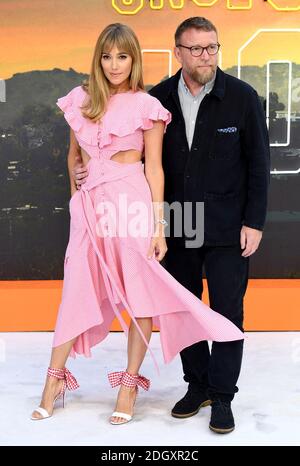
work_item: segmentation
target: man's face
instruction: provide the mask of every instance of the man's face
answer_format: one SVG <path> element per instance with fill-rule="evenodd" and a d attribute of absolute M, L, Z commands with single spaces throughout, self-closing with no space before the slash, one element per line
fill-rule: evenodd
<path fill-rule="evenodd" d="M 212 80 L 216 71 L 218 62 L 218 53 L 215 55 L 209 55 L 206 49 L 204 50 L 201 56 L 197 57 L 192 56 L 191 51 L 183 47 L 178 47 L 174 46 L 174 52 L 177 59 L 181 64 L 183 70 L 190 78 L 190 79 L 196 82 L 200 85 L 204 85 L 211 80 Z M 191 28 L 183 32 L 179 40 L 180 44 L 188 47 L 195 46 L 200 46 L 204 47 L 218 43 L 218 39 L 217 34 L 213 31 L 206 31 L 198 30 L 194 28 Z"/>

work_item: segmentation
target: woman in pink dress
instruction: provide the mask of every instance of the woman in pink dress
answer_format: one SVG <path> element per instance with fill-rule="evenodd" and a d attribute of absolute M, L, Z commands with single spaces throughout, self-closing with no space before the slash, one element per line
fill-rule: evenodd
<path fill-rule="evenodd" d="M 128 338 L 128 358 L 126 370 L 108 374 L 112 386 L 120 386 L 115 410 L 110 419 L 111 424 L 122 424 L 131 420 L 138 386 L 148 391 L 150 381 L 138 373 L 148 348 L 158 369 L 157 364 L 149 345 L 153 323 L 160 331 L 161 345 L 165 363 L 169 362 L 184 348 L 202 340 L 229 341 L 244 339 L 243 333 L 227 319 L 212 310 L 176 280 L 160 263 L 167 249 L 164 231 L 163 207 L 164 175 L 162 167 L 162 145 L 163 135 L 172 118 L 170 112 L 144 90 L 141 49 L 135 34 L 128 26 L 117 23 L 107 26 L 101 33 L 96 44 L 89 79 L 81 86 L 75 87 L 66 95 L 58 99 L 57 103 L 70 127 L 70 142 L 68 161 L 71 187 L 70 214 L 70 235 L 65 257 L 63 291 L 55 329 L 51 359 L 40 406 L 32 413 L 32 419 L 41 420 L 51 416 L 57 399 L 64 398 L 66 389 L 73 390 L 79 386 L 75 378 L 65 366 L 68 356 L 75 357 L 76 353 L 91 356 L 90 349 L 108 335 L 112 321 L 116 316 Z M 77 191 L 72 172 L 79 154 L 88 169 L 87 182 Z M 131 318 L 129 330 L 120 312 L 125 309 Z"/>

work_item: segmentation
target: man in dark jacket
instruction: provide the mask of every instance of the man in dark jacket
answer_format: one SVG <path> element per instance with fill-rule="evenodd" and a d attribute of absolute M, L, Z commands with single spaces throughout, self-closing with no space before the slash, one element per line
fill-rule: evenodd
<path fill-rule="evenodd" d="M 191 221 L 197 225 L 197 204 L 204 203 L 204 243 L 191 248 L 191 238 L 184 231 L 182 236 L 174 235 L 174 218 L 170 220 L 169 233 L 166 237 L 168 250 L 161 264 L 181 283 L 201 300 L 203 288 L 202 271 L 203 265 L 206 273 L 211 308 L 223 315 L 243 330 L 243 299 L 247 288 L 249 257 L 258 249 L 266 216 L 269 179 L 269 142 L 264 113 L 255 90 L 246 83 L 223 72 L 217 66 L 219 43 L 215 26 L 205 18 L 195 17 L 184 21 L 176 30 L 174 53 L 182 67 L 175 75 L 152 88 L 150 94 L 156 97 L 172 114 L 172 120 L 167 128 L 163 143 L 163 165 L 165 176 L 165 201 L 170 204 L 176 201 L 184 207 L 188 202 L 192 207 Z M 187 418 L 197 413 L 202 406 L 212 405 L 210 428 L 217 433 L 229 433 L 235 428 L 231 402 L 238 389 L 236 385 L 240 372 L 244 340 L 229 342 L 213 342 L 210 354 L 207 340 L 200 342 L 182 350 L 181 355 L 185 381 L 189 383 L 187 394 L 172 408 L 172 417 Z M 82 185 L 87 170 L 79 168 L 75 170 L 77 186 Z"/>
<path fill-rule="evenodd" d="M 268 134 L 263 110 L 256 92 L 250 85 L 223 72 L 216 66 L 219 46 L 216 27 L 205 18 L 196 17 L 185 20 L 176 30 L 174 54 L 182 66 L 175 75 L 153 87 L 150 91 L 172 114 L 172 122 L 168 125 L 163 144 L 163 165 L 165 176 L 165 201 L 169 203 L 204 203 L 204 243 L 200 248 L 186 247 L 187 236 L 177 237 L 172 233 L 172 220 L 170 227 L 170 235 L 167 239 L 168 250 L 162 262 L 165 268 L 182 284 L 201 299 L 203 289 L 202 280 L 202 268 L 204 264 L 208 284 L 210 307 L 231 320 L 243 331 L 243 298 L 247 287 L 249 258 L 259 247 L 266 216 L 270 163 Z M 213 342 L 210 354 L 207 341 L 197 343 L 181 352 L 184 380 L 189 383 L 187 394 L 173 407 L 172 416 L 179 418 L 186 418 L 195 414 L 212 401 L 211 429 L 219 433 L 231 432 L 234 428 L 234 420 L 230 404 L 238 389 L 236 385 L 241 367 L 243 344 L 242 340 L 231 342 Z"/>

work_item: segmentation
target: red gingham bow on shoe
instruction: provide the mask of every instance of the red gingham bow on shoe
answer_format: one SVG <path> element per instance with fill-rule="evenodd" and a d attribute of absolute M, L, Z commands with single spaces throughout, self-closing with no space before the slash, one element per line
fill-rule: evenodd
<path fill-rule="evenodd" d="M 54 377 L 58 379 L 64 379 L 65 385 L 68 390 L 75 390 L 79 387 L 79 383 L 78 385 L 77 381 L 70 371 L 66 368 L 62 369 L 58 369 L 50 368 L 49 366 L 48 370 L 47 375 L 50 376 Z"/>
<path fill-rule="evenodd" d="M 150 380 L 138 374 L 139 375 L 133 375 L 125 371 L 121 371 L 119 372 L 113 372 L 108 374 L 108 378 L 112 388 L 122 384 L 128 387 L 132 387 L 139 386 L 145 390 L 149 390 L 150 384 Z"/>

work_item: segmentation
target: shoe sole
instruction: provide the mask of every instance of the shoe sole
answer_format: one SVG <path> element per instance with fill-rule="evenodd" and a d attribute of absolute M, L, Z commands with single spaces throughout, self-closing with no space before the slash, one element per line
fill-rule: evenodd
<path fill-rule="evenodd" d="M 118 422 L 120 423 L 116 422 L 109 421 L 111 425 L 121 425 L 126 424 L 132 421 L 132 419 L 130 420 L 127 421 L 127 420 L 124 422 Z"/>
<path fill-rule="evenodd" d="M 210 430 L 211 430 L 216 433 L 223 434 L 229 433 L 233 431 L 236 428 L 234 427 L 227 429 L 223 429 L 212 427 L 210 424 L 209 426 Z"/>
<path fill-rule="evenodd" d="M 174 413 L 172 410 L 171 414 L 173 417 L 178 418 L 188 418 L 193 416 L 197 414 L 201 408 L 206 407 L 210 405 L 211 405 L 211 400 L 206 400 L 205 402 L 201 403 L 201 405 L 193 412 L 185 414 L 180 414 Z"/>

